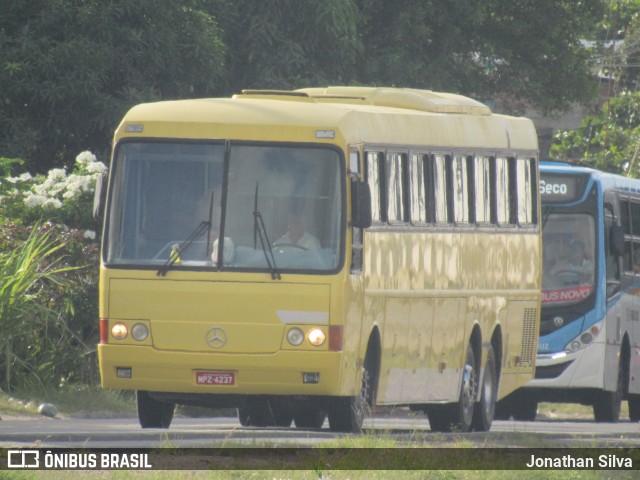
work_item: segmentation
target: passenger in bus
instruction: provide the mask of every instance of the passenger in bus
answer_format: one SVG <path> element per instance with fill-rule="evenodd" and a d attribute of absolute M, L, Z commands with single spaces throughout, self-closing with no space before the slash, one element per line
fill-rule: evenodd
<path fill-rule="evenodd" d="M 284 235 L 274 242 L 274 246 L 294 246 L 306 250 L 320 249 L 321 247 L 319 240 L 314 236 L 306 232 L 306 228 L 304 216 L 300 213 L 292 213 L 289 218 L 288 225 L 288 231 Z"/>
<path fill-rule="evenodd" d="M 570 245 L 570 250 L 565 258 L 560 259 L 553 267 L 550 273 L 555 276 L 561 278 L 564 285 L 593 284 L 593 279 L 594 267 L 592 261 L 587 257 L 585 243 L 579 240 L 574 240 Z"/>

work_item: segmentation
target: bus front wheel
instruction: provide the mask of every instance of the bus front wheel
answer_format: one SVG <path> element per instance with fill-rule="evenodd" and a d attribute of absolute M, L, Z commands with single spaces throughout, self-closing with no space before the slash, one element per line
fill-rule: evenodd
<path fill-rule="evenodd" d="M 150 396 L 149 392 L 143 391 L 136 391 L 137 407 L 139 422 L 142 428 L 169 428 L 174 414 L 175 403 L 158 400 Z"/>
<path fill-rule="evenodd" d="M 602 390 L 597 392 L 593 404 L 594 417 L 596 422 L 604 422 L 615 423 L 619 421 L 622 399 L 624 395 L 624 383 L 626 374 L 621 356 L 618 372 L 616 387 L 615 391 L 610 391 Z"/>
<path fill-rule="evenodd" d="M 371 366 L 366 357 L 362 373 L 362 382 L 359 396 L 349 397 L 338 397 L 333 400 L 328 412 L 329 426 L 332 431 L 357 433 L 361 433 L 364 419 L 368 414 L 373 402 L 373 385 L 371 375 Z"/>

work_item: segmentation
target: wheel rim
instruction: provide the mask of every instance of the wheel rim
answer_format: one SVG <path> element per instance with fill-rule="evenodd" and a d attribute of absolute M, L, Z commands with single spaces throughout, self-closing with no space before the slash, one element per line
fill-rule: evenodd
<path fill-rule="evenodd" d="M 358 423 L 362 423 L 364 419 L 366 410 L 368 406 L 368 404 L 370 385 L 369 372 L 365 367 L 363 370 L 362 386 L 360 391 L 360 395 L 355 399 L 354 406 L 354 413 Z"/>
<path fill-rule="evenodd" d="M 471 420 L 472 420 L 476 394 L 476 382 L 475 369 L 473 363 L 473 355 L 472 351 L 469 351 L 466 359 L 463 376 L 462 393 L 462 412 L 465 424 L 470 424 Z"/>

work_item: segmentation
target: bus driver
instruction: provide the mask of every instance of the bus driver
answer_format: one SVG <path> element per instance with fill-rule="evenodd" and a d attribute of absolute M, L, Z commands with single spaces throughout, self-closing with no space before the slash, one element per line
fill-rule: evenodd
<path fill-rule="evenodd" d="M 319 240 L 314 236 L 306 232 L 305 223 L 305 219 L 301 213 L 292 213 L 289 218 L 287 233 L 274 242 L 274 246 L 291 246 L 298 247 L 305 250 L 319 249 L 321 248 Z"/>
<path fill-rule="evenodd" d="M 592 284 L 594 268 L 593 264 L 587 257 L 585 243 L 579 240 L 574 240 L 570 246 L 570 251 L 567 257 L 558 261 L 553 267 L 550 273 L 554 275 L 562 278 L 565 285 L 582 284 Z"/>

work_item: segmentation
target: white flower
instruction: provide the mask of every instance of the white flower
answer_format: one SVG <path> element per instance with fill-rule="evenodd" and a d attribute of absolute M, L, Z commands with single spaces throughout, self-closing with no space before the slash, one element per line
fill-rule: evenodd
<path fill-rule="evenodd" d="M 96 234 L 95 231 L 90 230 L 86 230 L 83 235 L 85 239 L 88 239 L 93 240 L 96 238 Z"/>
<path fill-rule="evenodd" d="M 9 182 L 14 184 L 18 182 L 25 182 L 30 180 L 33 178 L 30 173 L 26 172 L 17 177 L 8 177 L 5 179 Z"/>
<path fill-rule="evenodd" d="M 40 195 L 28 194 L 24 201 L 25 205 L 30 208 L 41 206 L 47 201 L 47 197 Z"/>
<path fill-rule="evenodd" d="M 47 199 L 46 199 L 42 206 L 45 207 L 52 207 L 56 209 L 58 209 L 62 207 L 62 203 L 60 200 L 53 198 L 49 198 Z"/>
<path fill-rule="evenodd" d="M 107 170 L 107 169 L 106 165 L 101 162 L 94 162 L 87 165 L 86 169 L 88 173 L 101 173 Z"/>
<path fill-rule="evenodd" d="M 97 162 L 97 158 L 92 152 L 88 151 L 85 151 L 81 153 L 76 157 L 76 163 L 77 163 L 82 166 L 87 166 L 92 163 Z"/>
<path fill-rule="evenodd" d="M 58 181 L 63 179 L 66 177 L 66 173 L 65 169 L 57 168 L 58 169 L 53 169 L 48 172 L 48 175 L 47 180 L 54 181 Z"/>

